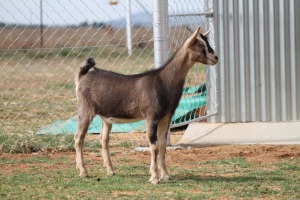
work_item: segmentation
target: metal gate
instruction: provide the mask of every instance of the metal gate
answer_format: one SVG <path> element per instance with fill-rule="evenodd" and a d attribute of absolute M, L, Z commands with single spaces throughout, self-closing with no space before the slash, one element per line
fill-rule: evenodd
<path fill-rule="evenodd" d="M 212 47 L 215 48 L 214 36 L 215 32 L 214 30 L 213 7 L 213 1 L 211 0 L 194 1 L 190 0 L 190 3 L 188 8 L 181 6 L 185 1 L 169 1 L 168 2 L 169 7 L 168 11 L 169 29 L 169 33 L 171 37 L 168 42 L 169 42 L 169 52 L 175 51 L 173 45 L 175 40 L 177 43 L 175 44 L 182 44 L 187 37 L 178 37 L 180 34 L 179 32 L 178 36 L 173 35 L 174 24 L 180 24 L 180 26 L 175 28 L 178 30 L 185 31 L 185 27 L 187 26 L 193 29 L 199 26 L 201 26 L 203 30 L 211 30 L 209 37 L 209 41 Z M 216 84 L 216 71 L 215 66 L 205 66 L 201 64 L 196 64 L 189 74 L 185 87 L 187 88 L 200 86 L 198 93 L 205 94 L 205 105 L 194 109 L 190 111 L 188 115 L 183 115 L 184 117 L 171 125 L 171 128 L 189 124 L 193 122 L 204 120 L 217 114 L 217 101 L 216 97 L 217 93 Z M 191 98 L 191 102 L 187 101 L 187 107 L 193 104 L 193 98 Z M 197 99 L 197 93 L 192 94 L 187 94 L 187 96 L 195 95 Z M 175 45 L 175 49 L 180 47 L 177 45 Z M 183 99 L 186 97 L 184 92 Z M 154 30 L 156 25 L 154 21 Z M 177 41 L 180 38 L 180 42 Z M 179 9 L 184 8 L 186 9 Z M 155 40 L 155 34 L 154 37 Z"/>

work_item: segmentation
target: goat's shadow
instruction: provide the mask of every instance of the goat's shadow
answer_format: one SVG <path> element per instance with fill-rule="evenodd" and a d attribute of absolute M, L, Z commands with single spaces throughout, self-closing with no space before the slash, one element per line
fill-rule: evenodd
<path fill-rule="evenodd" d="M 286 181 L 286 179 L 284 178 L 276 177 L 272 177 L 264 178 L 253 175 L 242 176 L 240 175 L 228 177 L 216 174 L 217 175 L 199 175 L 187 174 L 189 175 L 177 173 L 179 174 L 172 174 L 170 175 L 170 179 L 167 181 L 160 181 L 160 184 L 177 184 L 184 181 L 191 181 L 200 183 L 211 182 L 220 183 L 224 182 L 229 183 L 233 183 L 237 182 L 242 183 L 261 181 Z M 142 177 L 149 178 L 149 174 L 133 174 L 129 176 L 132 177 Z M 126 176 L 123 177 L 126 178 Z"/>
<path fill-rule="evenodd" d="M 258 180 L 260 179 L 254 176 L 248 176 L 246 177 L 242 176 L 238 176 L 226 177 L 219 175 L 190 175 L 174 174 L 171 181 L 176 181 L 174 182 L 181 181 L 186 181 L 205 182 L 246 182 Z"/>
<path fill-rule="evenodd" d="M 244 183 L 256 181 L 262 181 L 266 180 L 277 181 L 283 181 L 287 180 L 285 178 L 275 177 L 270 177 L 266 178 L 258 177 L 254 175 L 241 176 L 239 175 L 235 176 L 227 177 L 220 175 L 196 175 L 190 174 L 186 175 L 182 174 L 172 174 L 169 182 L 173 182 L 176 183 L 182 181 L 186 181 L 205 182 L 244 182 Z"/>
<path fill-rule="evenodd" d="M 170 174 L 170 180 L 166 181 L 160 181 L 160 184 L 177 184 L 181 182 L 188 181 L 192 181 L 201 183 L 208 182 L 215 182 L 219 183 L 224 182 L 231 183 L 237 182 L 244 183 L 256 181 L 262 181 L 266 180 L 271 181 L 286 181 L 286 179 L 285 178 L 275 177 L 277 176 L 271 177 L 269 176 L 265 178 L 261 177 L 263 176 L 247 175 L 234 175 L 229 177 L 225 176 L 222 176 L 222 174 L 207 175 L 203 174 L 196 174 L 188 173 L 190 174 L 181 173 L 178 173 L 174 174 Z M 149 179 L 150 175 L 150 174 L 145 171 L 147 171 L 146 167 L 142 166 L 138 167 L 139 166 L 134 166 L 137 168 L 137 172 L 132 171 L 130 174 L 125 174 L 117 169 L 115 177 L 120 177 L 118 178 L 124 179 L 128 178 L 138 180 L 145 179 L 145 180 Z M 88 178 L 97 179 L 98 182 L 102 178 L 97 175 L 88 176 L 90 177 Z M 104 175 L 108 178 L 110 176 Z M 143 171 L 138 171 L 141 170 Z"/>

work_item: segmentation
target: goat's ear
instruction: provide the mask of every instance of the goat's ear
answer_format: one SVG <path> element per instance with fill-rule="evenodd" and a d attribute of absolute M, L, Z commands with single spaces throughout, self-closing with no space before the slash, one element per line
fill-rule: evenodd
<path fill-rule="evenodd" d="M 185 28 L 191 33 L 195 32 L 190 28 L 191 27 L 186 26 Z"/>
<path fill-rule="evenodd" d="M 201 27 L 200 25 L 188 39 L 187 42 L 188 44 L 192 44 L 196 39 L 198 35 L 201 28 Z"/>
<path fill-rule="evenodd" d="M 208 31 L 203 34 L 203 35 L 207 37 L 211 31 L 212 30 L 208 30 Z"/>

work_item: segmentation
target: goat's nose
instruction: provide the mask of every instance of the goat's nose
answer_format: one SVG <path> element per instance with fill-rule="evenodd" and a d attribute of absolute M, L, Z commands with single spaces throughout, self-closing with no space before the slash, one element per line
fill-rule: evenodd
<path fill-rule="evenodd" d="M 218 56 L 215 56 L 215 59 L 218 60 Z"/>

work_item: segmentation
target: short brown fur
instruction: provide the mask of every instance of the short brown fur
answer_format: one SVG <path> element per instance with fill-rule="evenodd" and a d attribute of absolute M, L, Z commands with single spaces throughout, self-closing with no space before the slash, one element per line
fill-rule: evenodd
<path fill-rule="evenodd" d="M 83 159 L 83 143 L 88 127 L 95 115 L 99 115 L 102 119 L 103 123 L 102 138 L 102 152 L 104 163 L 110 175 L 115 175 L 110 158 L 108 149 L 109 135 L 113 123 L 123 123 L 131 121 L 137 121 L 145 119 L 147 126 L 147 132 L 151 149 L 151 162 L 150 171 L 151 175 L 150 182 L 154 184 L 158 183 L 160 179 L 166 180 L 170 178 L 165 165 L 166 138 L 171 118 L 179 102 L 187 73 L 196 62 L 213 65 L 218 62 L 218 58 L 205 40 L 207 34 L 199 34 L 200 26 L 185 42 L 182 46 L 166 64 L 160 68 L 136 75 L 123 75 L 101 69 L 95 68 L 95 62 L 93 58 L 89 58 L 80 68 L 76 78 L 76 91 L 78 103 L 78 130 L 75 136 L 76 160 L 77 166 L 80 170 L 80 176 L 87 177 L 87 171 Z M 160 170 L 160 178 L 157 171 Z M 160 157 L 157 163 L 157 156 Z"/>

